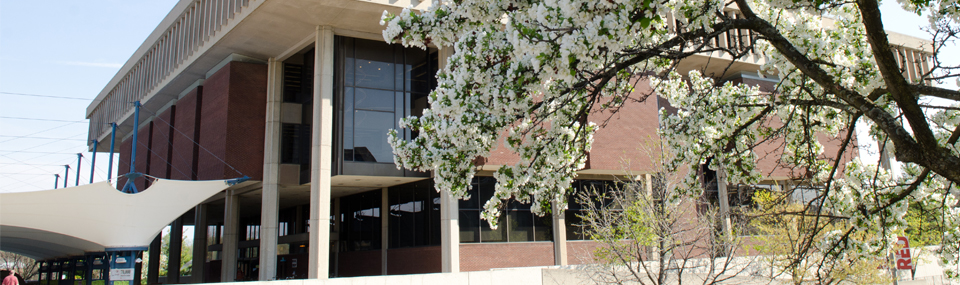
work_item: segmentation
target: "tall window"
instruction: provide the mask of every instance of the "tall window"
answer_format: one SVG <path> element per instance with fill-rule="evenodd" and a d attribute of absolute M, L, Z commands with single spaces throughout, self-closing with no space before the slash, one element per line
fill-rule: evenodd
<path fill-rule="evenodd" d="M 612 190 L 619 189 L 618 183 L 614 181 L 580 180 L 575 180 L 572 184 L 573 190 L 568 197 L 568 208 L 565 212 L 566 230 L 566 236 L 567 240 L 589 240 L 587 227 L 583 222 L 582 216 L 588 211 L 589 203 L 586 207 L 577 200 L 580 193 L 589 193 L 595 190 L 600 193 L 608 193 Z M 591 197 L 592 201 L 597 209 L 612 210 L 620 210 L 611 206 L 611 200 L 597 201 L 596 197 Z"/>
<path fill-rule="evenodd" d="M 460 241 L 465 243 L 482 242 L 514 242 L 537 241 L 553 241 L 552 230 L 552 220 L 551 216 L 538 217 L 531 212 L 529 204 L 523 204 L 512 200 L 507 203 L 505 211 L 501 215 L 497 230 L 490 229 L 489 223 L 479 218 L 483 208 L 483 204 L 493 196 L 496 179 L 489 177 L 478 177 L 473 180 L 473 188 L 468 194 L 472 197 L 468 200 L 461 200 L 459 205 L 460 215 Z"/>
<path fill-rule="evenodd" d="M 440 245 L 440 195 L 434 188 L 431 179 L 389 188 L 389 248 L 395 248 L 436 245 Z"/>
<path fill-rule="evenodd" d="M 392 150 L 387 142 L 387 133 L 389 129 L 399 129 L 399 120 L 408 116 L 419 116 L 427 105 L 427 95 L 436 85 L 435 75 L 437 70 L 437 53 L 435 49 L 423 50 L 415 48 L 404 48 L 398 45 L 389 45 L 381 41 L 377 41 L 338 37 L 338 65 L 343 71 L 337 79 L 341 87 L 342 96 L 338 104 L 341 114 L 339 122 L 342 136 L 341 145 L 343 161 L 372 162 L 393 162 Z M 401 135 L 406 139 L 412 138 L 415 134 L 405 131 Z"/>
<path fill-rule="evenodd" d="M 376 190 L 348 196 L 340 198 L 341 240 L 341 251 L 353 251 L 376 250 L 381 248 L 381 190 Z"/>

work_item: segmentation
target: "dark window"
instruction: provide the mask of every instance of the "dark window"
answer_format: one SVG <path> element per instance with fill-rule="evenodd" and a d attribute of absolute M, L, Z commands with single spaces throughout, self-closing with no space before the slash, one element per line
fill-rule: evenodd
<path fill-rule="evenodd" d="M 348 196 L 340 198 L 341 218 L 341 251 L 349 251 L 377 250 L 381 248 L 381 203 L 382 199 L 380 190 L 376 190 Z"/>
<path fill-rule="evenodd" d="M 431 180 L 424 181 L 392 187 L 388 190 L 389 202 L 389 212 L 390 248 L 395 248 L 436 245 L 440 245 L 440 201 L 439 194 L 434 188 Z"/>
<path fill-rule="evenodd" d="M 478 242 L 512 242 L 535 241 L 553 241 L 552 230 L 552 217 L 548 215 L 543 217 L 538 217 L 531 212 L 530 205 L 511 200 L 507 204 L 498 221 L 499 225 L 497 229 L 491 229 L 488 222 L 480 218 L 480 214 L 483 210 L 483 204 L 493 196 L 496 180 L 491 177 L 477 177 L 472 181 L 473 187 L 468 194 L 472 197 L 468 200 L 461 200 L 459 204 L 460 220 L 460 241 L 465 243 Z"/>
<path fill-rule="evenodd" d="M 584 215 L 589 208 L 589 204 L 582 204 L 580 199 L 581 193 L 587 193 L 589 201 L 589 203 L 593 203 L 595 208 L 607 210 L 617 210 L 620 208 L 614 206 L 611 199 L 599 199 L 595 196 L 589 194 L 596 190 L 596 193 L 609 193 L 624 186 L 619 183 L 614 181 L 580 180 L 575 180 L 572 184 L 573 190 L 568 197 L 568 208 L 565 212 L 566 232 L 566 236 L 567 240 L 589 240 L 589 229 L 583 222 L 582 215 Z"/>
<path fill-rule="evenodd" d="M 347 161 L 393 163 L 392 149 L 387 142 L 387 133 L 389 129 L 399 129 L 399 120 L 405 117 L 422 115 L 422 110 L 427 107 L 427 95 L 436 85 L 435 75 L 437 70 L 437 49 L 422 50 L 415 48 L 404 48 L 398 45 L 390 45 L 385 42 L 339 37 L 337 53 L 338 66 L 344 71 L 337 78 L 339 95 L 337 104 L 340 114 L 337 118 L 341 137 L 339 141 L 342 160 Z M 417 135 L 403 129 L 400 136 L 405 139 L 410 139 Z"/>

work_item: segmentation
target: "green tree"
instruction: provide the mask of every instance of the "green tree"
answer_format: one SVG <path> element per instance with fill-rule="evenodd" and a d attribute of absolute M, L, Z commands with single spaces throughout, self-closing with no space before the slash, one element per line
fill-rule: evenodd
<path fill-rule="evenodd" d="M 182 244 L 180 254 L 181 258 L 180 263 L 180 276 L 188 276 L 192 274 L 193 247 L 192 240 L 187 238 L 186 234 L 181 236 Z M 159 257 L 160 267 L 159 272 L 159 276 L 167 276 L 169 265 L 168 267 L 170 247 L 170 235 L 168 230 L 164 230 L 165 234 L 162 235 L 161 242 L 161 247 Z M 148 251 L 143 253 L 142 262 L 144 266 L 144 270 L 141 271 L 141 284 L 146 284 L 148 271 L 146 267 L 152 257 L 151 252 Z"/>

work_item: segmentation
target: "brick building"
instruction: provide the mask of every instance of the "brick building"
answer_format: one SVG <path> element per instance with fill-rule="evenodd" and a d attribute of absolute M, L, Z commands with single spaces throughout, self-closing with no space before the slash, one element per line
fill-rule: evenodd
<path fill-rule="evenodd" d="M 491 230 L 479 217 L 482 202 L 493 194 L 492 172 L 499 166 L 515 163 L 516 156 L 501 149 L 478 161 L 481 166 L 471 200 L 457 201 L 433 190 L 430 174 L 396 169 L 385 132 L 396 127 L 399 118 L 420 113 L 427 106 L 426 95 L 436 84 L 434 76 L 450 49 L 410 49 L 384 43 L 378 21 L 383 10 L 398 12 L 402 6 L 428 7 L 428 1 L 181 0 L 87 108 L 90 139 L 100 141 L 97 151 L 108 152 L 111 134 L 109 123 L 117 123 L 121 174 L 129 167 L 133 131 L 138 134 L 135 170 L 155 177 L 192 180 L 226 179 L 247 176 L 252 178 L 202 203 L 173 223 L 172 235 L 178 236 L 184 225 L 194 225 L 193 274 L 188 278 L 172 273 L 164 283 L 190 283 L 443 272 L 487 270 L 492 268 L 589 263 L 585 255 L 595 245 L 576 232 L 574 215 L 569 212 L 546 217 L 532 215 L 528 205 L 509 203 L 499 230 Z M 601 185 L 618 177 L 648 179 L 653 170 L 637 146 L 655 134 L 659 101 L 630 102 L 597 133 L 587 168 L 581 171 L 576 186 Z M 749 75 L 764 61 L 760 54 L 738 59 L 728 80 L 764 85 L 767 79 Z M 697 55 L 680 65 L 685 69 L 702 68 L 710 57 L 718 69 L 731 60 L 718 54 Z M 790 184 L 791 174 L 779 169 L 766 178 L 769 183 Z M 156 258 L 144 267 L 151 283 L 159 282 Z M 141 118 L 135 129 L 133 101 L 142 102 Z M 138 189 L 148 189 L 146 180 L 136 181 Z M 626 156 L 634 161 L 625 169 L 622 161 Z M 160 236 L 150 248 L 159 252 Z M 174 261 L 168 271 L 177 272 Z M 773 161 L 762 166 L 772 170 Z"/>

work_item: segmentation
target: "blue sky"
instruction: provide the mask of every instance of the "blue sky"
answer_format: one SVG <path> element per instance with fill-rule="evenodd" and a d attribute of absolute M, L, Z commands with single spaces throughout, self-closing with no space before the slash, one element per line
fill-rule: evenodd
<path fill-rule="evenodd" d="M 85 150 L 88 124 L 85 118 L 85 108 L 173 7 L 177 0 L 51 1 L 42 0 L 18 1 L 3 0 L 0 4 L 0 93 L 0 144 L 0 192 L 28 191 L 53 188 L 55 173 L 64 175 L 64 163 L 76 168 L 77 160 L 76 153 L 83 152 L 85 157 L 80 170 L 81 185 L 89 182 L 91 154 Z M 106 180 L 107 154 L 98 155 L 95 181 Z M 83 100 L 14 95 L 8 93 L 31 94 L 79 98 Z M 71 169 L 69 185 L 74 185 L 76 172 Z M 12 118 L 44 119 L 57 121 L 24 120 Z M 14 138 L 19 136 L 28 136 L 37 138 Z"/>
<path fill-rule="evenodd" d="M 76 153 L 83 152 L 85 157 L 80 170 L 80 184 L 88 184 L 90 177 L 90 153 L 86 151 L 86 136 L 88 125 L 85 119 L 85 110 L 87 106 L 178 1 L 171 0 L 95 0 L 91 1 L 1 0 L 0 5 L 0 192 L 13 192 L 49 189 L 54 185 L 54 174 L 64 175 L 64 163 L 73 168 L 77 165 Z M 927 23 L 915 15 L 898 9 L 894 1 L 887 0 L 883 8 L 887 29 L 901 33 L 924 37 L 918 26 Z M 96 181 L 106 180 L 107 154 L 97 155 Z M 960 50 L 946 61 L 955 64 L 960 62 Z M 74 185 L 76 177 L 75 169 L 70 169 L 68 185 Z M 25 94 L 78 98 L 71 99 L 16 95 Z"/>

